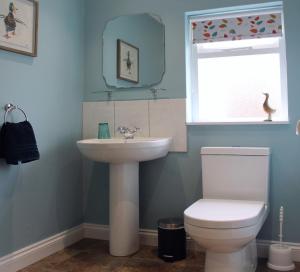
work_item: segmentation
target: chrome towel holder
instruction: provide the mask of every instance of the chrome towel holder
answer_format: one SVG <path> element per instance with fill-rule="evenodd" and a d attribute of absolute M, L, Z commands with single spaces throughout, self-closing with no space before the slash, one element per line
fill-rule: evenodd
<path fill-rule="evenodd" d="M 4 119 L 4 123 L 6 123 L 7 115 L 10 112 L 14 110 L 18 110 L 22 112 L 24 116 L 26 121 L 28 121 L 27 115 L 26 114 L 24 110 L 18 106 L 16 104 L 16 106 L 10 103 L 9 103 L 4 106 L 5 112 Z"/>

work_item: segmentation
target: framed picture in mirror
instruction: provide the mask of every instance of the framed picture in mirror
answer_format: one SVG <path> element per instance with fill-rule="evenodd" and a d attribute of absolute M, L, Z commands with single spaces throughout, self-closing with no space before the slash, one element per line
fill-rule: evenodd
<path fill-rule="evenodd" d="M 130 81 L 128 82 L 138 83 L 139 81 L 139 48 L 136 47 L 122 40 L 118 39 L 117 40 L 117 78 L 123 80 Z"/>

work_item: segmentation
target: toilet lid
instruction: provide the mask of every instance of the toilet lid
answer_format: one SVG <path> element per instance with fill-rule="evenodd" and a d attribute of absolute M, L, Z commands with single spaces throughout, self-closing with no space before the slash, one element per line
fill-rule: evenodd
<path fill-rule="evenodd" d="M 185 223 L 199 227 L 219 229 L 226 228 L 239 228 L 251 226 L 256 224 L 261 216 L 264 214 L 265 208 L 265 203 L 258 201 L 225 200 L 207 199 L 200 199 L 184 211 L 184 217 Z"/>

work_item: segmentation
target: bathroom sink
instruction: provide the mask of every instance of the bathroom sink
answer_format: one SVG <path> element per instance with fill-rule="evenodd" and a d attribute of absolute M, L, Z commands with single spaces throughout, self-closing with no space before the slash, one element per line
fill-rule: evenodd
<path fill-rule="evenodd" d="M 77 145 L 80 151 L 84 156 L 93 161 L 113 163 L 134 162 L 146 161 L 155 159 L 166 156 L 169 150 L 171 138 L 150 138 L 145 137 L 145 138 L 124 139 L 120 138 L 106 139 L 89 139 L 78 141 Z"/>
<path fill-rule="evenodd" d="M 110 163 L 109 168 L 109 203 L 110 249 L 110 253 L 115 256 L 128 256 L 138 251 L 139 247 L 139 162 L 151 160 L 166 156 L 169 150 L 171 142 L 171 138 L 148 138 L 123 139 L 118 138 L 110 139 L 89 139 L 78 141 L 77 145 L 81 153 L 86 157 L 91 160 L 99 162 L 106 162 Z"/>

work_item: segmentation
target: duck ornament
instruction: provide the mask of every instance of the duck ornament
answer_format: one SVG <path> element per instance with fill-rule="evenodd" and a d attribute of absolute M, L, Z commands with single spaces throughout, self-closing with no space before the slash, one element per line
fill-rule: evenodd
<path fill-rule="evenodd" d="M 27 25 L 21 20 L 15 17 L 16 15 L 16 11 L 18 10 L 13 2 L 10 2 L 9 7 L 9 11 L 7 15 L 6 16 L 2 14 L 1 13 L 0 18 L 4 18 L 4 22 L 5 26 L 6 34 L 4 37 L 8 39 L 11 38 L 10 33 L 14 36 L 16 35 L 16 31 L 17 23 L 21 24 L 25 26 Z"/>
<path fill-rule="evenodd" d="M 264 96 L 265 94 L 265 100 L 263 104 L 263 107 L 264 111 L 268 114 L 268 118 L 265 120 L 263 121 L 270 121 L 268 122 L 272 121 L 272 114 L 276 112 L 276 109 L 271 108 L 269 105 L 269 93 L 263 93 Z"/>

